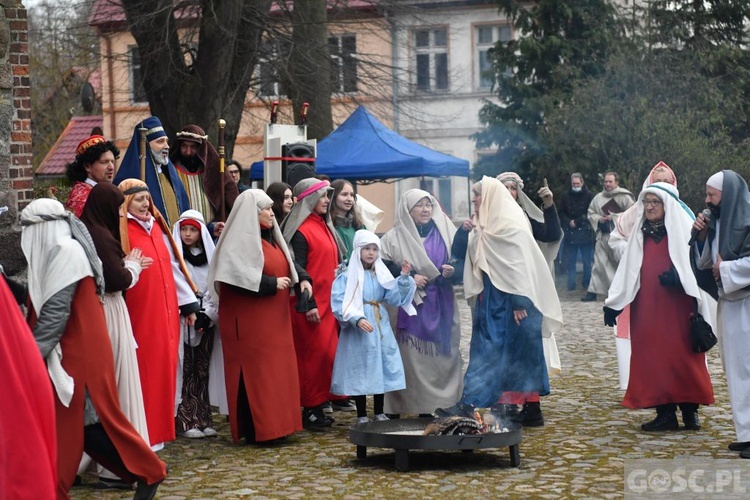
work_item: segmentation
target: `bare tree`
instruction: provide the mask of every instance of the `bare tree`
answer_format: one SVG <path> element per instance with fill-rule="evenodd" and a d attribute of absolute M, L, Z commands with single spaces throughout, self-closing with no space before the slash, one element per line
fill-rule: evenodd
<path fill-rule="evenodd" d="M 333 124 L 331 112 L 331 80 L 330 67 L 331 63 L 328 47 L 327 12 L 326 0 L 295 0 L 292 12 L 292 42 L 289 63 L 290 80 L 288 90 L 295 114 L 298 116 L 304 102 L 310 103 L 310 123 L 307 135 L 311 138 L 322 138 L 333 130 Z"/>
<path fill-rule="evenodd" d="M 30 74 L 33 84 L 31 88 L 33 144 L 34 152 L 33 163 L 35 167 L 39 165 L 73 115 L 87 114 L 81 107 L 80 89 L 98 65 L 98 46 L 96 34 L 86 25 L 91 2 L 87 0 L 79 4 L 40 2 L 29 10 L 29 20 Z M 92 112 L 99 111 L 96 105 Z"/>
<path fill-rule="evenodd" d="M 144 88 L 152 113 L 159 116 L 170 136 L 187 123 L 201 123 L 209 135 L 216 136 L 218 118 L 224 118 L 227 123 L 226 133 L 227 155 L 231 155 L 241 120 L 244 104 L 258 56 L 258 48 L 264 33 L 272 0 L 247 0 L 227 1 L 211 0 L 176 2 L 172 0 L 121 0 L 130 30 L 136 41 L 140 56 Z M 177 30 L 189 23 L 197 23 L 198 36 L 194 44 L 184 43 Z"/>
<path fill-rule="evenodd" d="M 405 81 L 394 87 L 394 78 L 410 79 L 409 70 L 393 68 L 389 53 L 369 53 L 364 39 L 384 41 L 387 46 L 391 44 L 392 16 L 415 11 L 410 4 L 398 1 L 361 4 L 355 10 L 344 4 L 326 4 L 324 0 L 296 0 L 293 4 L 268 0 L 240 0 L 229 2 L 213 0 L 101 0 L 125 11 L 127 28 L 135 39 L 140 60 L 141 83 L 152 114 L 159 116 L 170 136 L 187 123 L 199 123 L 212 138 L 216 136 L 218 118 L 227 120 L 226 137 L 227 154 L 231 157 L 235 140 L 244 114 L 256 112 L 245 106 L 248 97 L 269 103 L 273 99 L 288 97 L 292 102 L 295 121 L 303 102 L 310 102 L 308 137 L 321 139 L 333 129 L 331 102 L 352 108 L 363 102 L 387 115 L 391 112 L 393 88 L 407 88 Z M 277 83 L 275 92 L 263 92 L 262 71 L 258 71 L 259 61 L 272 62 Z M 77 48 L 94 61 L 99 56 L 98 45 L 87 41 Z M 79 3 L 72 8 L 84 17 L 76 19 L 74 26 L 88 28 L 85 20 L 90 9 Z M 354 47 L 332 46 L 338 33 L 357 40 Z M 64 126 L 71 113 L 63 113 L 62 124 L 52 140 Z M 114 54 L 116 58 L 128 58 L 129 54 Z M 76 0 L 89 5 L 95 0 Z M 254 117 L 263 121 L 268 117 L 264 115 Z M 342 71 L 342 61 L 349 63 Z M 351 85 L 340 84 L 343 78 Z"/>

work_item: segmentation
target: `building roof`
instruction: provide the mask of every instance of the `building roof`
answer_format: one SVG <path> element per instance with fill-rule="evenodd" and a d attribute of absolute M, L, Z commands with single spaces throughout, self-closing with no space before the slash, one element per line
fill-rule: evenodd
<path fill-rule="evenodd" d="M 89 25 L 103 28 L 108 25 L 111 29 L 126 29 L 126 16 L 120 0 L 95 0 L 88 19 Z M 381 0 L 326 0 L 329 10 L 373 10 L 377 8 Z M 200 12 L 198 3 L 187 3 L 176 0 L 172 4 L 181 5 L 175 12 L 175 16 L 178 20 L 197 19 Z M 271 6 L 271 13 L 277 13 L 293 7 L 293 3 L 282 0 L 274 0 Z"/>
<path fill-rule="evenodd" d="M 90 26 L 95 26 L 102 27 L 108 26 L 114 29 L 126 29 L 126 15 L 120 0 L 95 0 L 90 13 L 88 20 Z M 194 19 L 198 18 L 200 12 L 198 3 L 188 3 L 175 0 L 172 5 L 179 5 L 179 7 L 175 8 L 174 15 L 176 19 L 181 20 L 193 18 Z"/>
<path fill-rule="evenodd" d="M 91 115 L 87 116 L 74 116 L 60 135 L 55 143 L 47 154 L 35 173 L 36 176 L 55 177 L 61 176 L 65 174 L 67 164 L 75 159 L 75 151 L 78 144 L 83 140 L 90 136 L 93 127 L 103 127 L 103 117 L 100 115 Z"/>

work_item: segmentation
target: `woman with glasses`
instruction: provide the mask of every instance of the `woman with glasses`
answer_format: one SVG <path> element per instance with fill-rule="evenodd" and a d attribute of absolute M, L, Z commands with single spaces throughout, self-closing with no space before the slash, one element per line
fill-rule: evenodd
<path fill-rule="evenodd" d="M 417 314 L 411 317 L 402 310 L 398 310 L 395 332 L 404 365 L 406 380 L 406 390 L 386 393 L 385 412 L 391 414 L 417 414 L 427 417 L 436 407 L 453 404 L 462 392 L 462 370 L 459 350 L 460 336 L 460 322 L 457 303 L 454 292 L 454 283 L 461 278 L 461 270 L 456 270 L 450 258 L 450 250 L 456 230 L 455 225 L 442 210 L 437 200 L 426 191 L 415 189 L 406 192 L 400 200 L 394 226 L 381 240 L 382 258 L 395 262 L 409 261 L 412 265 L 412 275 L 418 287 L 414 297 Z"/>
<path fill-rule="evenodd" d="M 628 240 L 637 229 L 637 218 L 639 209 L 638 202 L 614 218 L 614 228 L 610 234 L 608 244 L 612 251 L 615 261 L 619 263 L 626 249 Z M 631 353 L 629 321 L 625 320 L 614 327 L 615 343 L 617 352 L 619 381 L 621 390 L 627 389 L 629 376 L 630 357 Z M 677 179 L 671 168 L 665 163 L 660 160 L 651 170 L 643 184 L 642 190 L 653 184 L 660 182 L 668 183 L 677 188 Z M 629 308 L 625 308 L 623 319 L 630 316 Z"/>
<path fill-rule="evenodd" d="M 689 240 L 694 218 L 692 213 L 679 198 L 678 190 L 670 184 L 660 182 L 643 189 L 637 204 L 636 230 L 631 234 L 609 291 L 604 308 L 605 325 L 613 326 L 617 323 L 616 318 L 626 306 L 630 304 L 630 336 L 632 352 L 630 359 L 630 377 L 622 404 L 628 408 L 656 408 L 656 418 L 641 425 L 641 430 L 653 432 L 677 430 L 679 426 L 675 408 L 680 407 L 685 430 L 699 430 L 698 406 L 712 404 L 714 399 L 710 377 L 707 370 L 705 353 L 692 352 L 690 339 L 691 315 L 696 307 L 716 332 L 716 302 L 699 288 L 691 268 Z"/>
<path fill-rule="evenodd" d="M 240 194 L 251 187 L 242 182 L 242 167 L 240 163 L 235 160 L 229 160 L 227 163 L 226 169 L 229 174 L 234 182 L 236 183 L 239 192 Z"/>

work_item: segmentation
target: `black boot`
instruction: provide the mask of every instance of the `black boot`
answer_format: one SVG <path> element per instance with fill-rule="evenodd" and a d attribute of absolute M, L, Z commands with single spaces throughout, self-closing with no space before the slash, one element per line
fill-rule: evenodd
<path fill-rule="evenodd" d="M 698 405 L 693 403 L 683 403 L 679 405 L 682 415 L 685 430 L 700 430 L 701 427 L 698 415 Z"/>
<path fill-rule="evenodd" d="M 513 420 L 525 427 L 537 427 L 545 425 L 542 412 L 540 402 L 534 402 L 532 403 L 528 402 L 523 405 L 522 409 Z"/>
<path fill-rule="evenodd" d="M 133 499 L 136 500 L 150 500 L 154 498 L 157 490 L 163 479 L 149 485 L 145 481 L 139 480 L 137 484 L 136 490 Z"/>
<path fill-rule="evenodd" d="M 672 404 L 670 405 L 661 405 L 656 407 L 657 411 L 657 415 L 655 419 L 641 425 L 642 430 L 649 432 L 659 432 L 664 431 L 677 430 L 679 427 L 678 421 L 675 412 L 677 406 Z"/>
<path fill-rule="evenodd" d="M 748 442 L 733 442 L 728 445 L 728 449 L 731 451 L 736 451 L 740 452 L 750 448 L 750 441 L 746 441 Z"/>
<path fill-rule="evenodd" d="M 454 416 L 459 416 L 464 417 L 473 418 L 475 410 L 473 406 L 459 401 L 454 405 L 450 407 L 446 408 L 437 408 L 434 413 L 436 417 L 442 418 Z"/>
<path fill-rule="evenodd" d="M 597 301 L 597 294 L 592 292 L 587 292 L 580 300 L 583 302 L 590 302 Z"/>
<path fill-rule="evenodd" d="M 490 408 L 490 412 L 498 418 L 502 420 L 507 419 L 514 421 L 518 418 L 519 412 L 518 405 L 512 404 L 505 404 L 497 403 Z"/>
<path fill-rule="evenodd" d="M 333 424 L 334 420 L 330 417 L 325 416 L 321 405 L 318 406 L 304 409 L 302 414 L 303 422 L 303 427 L 308 430 L 315 431 L 322 431 L 329 427 Z"/>

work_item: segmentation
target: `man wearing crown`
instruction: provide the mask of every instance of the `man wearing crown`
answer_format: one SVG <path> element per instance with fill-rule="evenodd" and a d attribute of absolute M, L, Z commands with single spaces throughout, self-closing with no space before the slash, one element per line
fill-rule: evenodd
<path fill-rule="evenodd" d="M 220 159 L 218 153 L 208 140 L 208 136 L 199 125 L 186 125 L 177 135 L 170 153 L 170 159 L 176 167 L 177 173 L 186 189 L 192 209 L 199 211 L 203 215 L 204 221 L 209 221 L 208 228 L 214 238 L 218 238 L 224 226 L 224 221 L 222 217 L 222 201 L 221 190 L 224 189 L 224 218 L 228 215 L 239 193 L 237 186 L 228 172 L 220 173 Z"/>
<path fill-rule="evenodd" d="M 76 149 L 76 156 L 74 161 L 67 165 L 66 176 L 74 184 L 65 206 L 78 217 L 80 217 L 91 189 L 99 182 L 112 182 L 115 170 L 115 161 L 119 156 L 119 150 L 112 141 L 107 141 L 102 135 L 92 135 L 79 143 Z"/>

